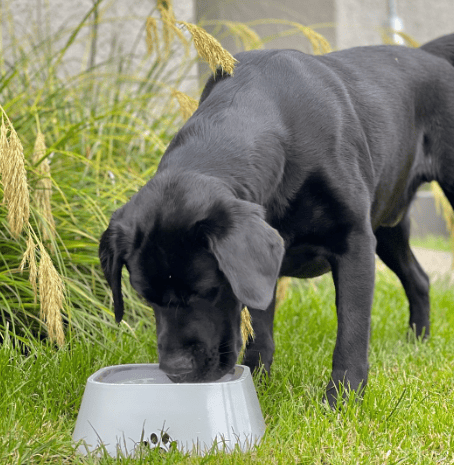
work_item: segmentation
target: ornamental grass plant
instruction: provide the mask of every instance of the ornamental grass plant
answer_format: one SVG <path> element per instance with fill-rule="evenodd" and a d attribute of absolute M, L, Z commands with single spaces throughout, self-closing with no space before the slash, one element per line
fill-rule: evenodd
<path fill-rule="evenodd" d="M 87 14 L 80 24 L 72 31 L 61 49 L 50 55 L 49 41 L 62 42 L 59 34 L 42 43 L 20 46 L 17 37 L 10 40 L 9 61 L 2 60 L 0 72 L 1 135 L 0 238 L 0 281 L 2 288 L 0 307 L 0 338 L 7 336 L 27 347 L 31 338 L 39 339 L 48 335 L 61 346 L 64 324 L 66 332 L 81 331 L 97 339 L 100 325 L 113 325 L 110 295 L 97 258 L 98 240 L 113 210 L 119 207 L 151 177 L 166 146 L 182 121 L 176 99 L 171 96 L 194 61 L 189 57 L 171 67 L 175 47 L 162 43 L 155 44 L 168 58 L 163 61 L 152 55 L 134 61 L 121 53 L 76 75 L 65 77 L 65 53 L 78 38 L 79 33 L 88 27 L 91 15 Z M 133 316 L 152 323 L 152 312 L 126 287 L 124 292 Z M 49 316 L 48 301 L 57 306 L 61 324 L 52 330 L 56 321 Z M 46 285 L 46 279 L 53 279 L 54 285 Z"/>
<path fill-rule="evenodd" d="M 194 53 L 189 53 L 192 45 L 201 58 L 207 62 L 213 73 L 217 67 L 233 75 L 235 61 L 216 39 L 199 26 L 175 19 L 171 1 L 158 1 L 156 7 L 145 20 L 139 39 L 146 43 L 147 53 L 142 57 L 116 49 L 105 62 L 98 63 L 91 56 L 82 72 L 67 76 L 66 70 L 67 53 L 87 28 L 93 28 L 93 18 L 105 1 L 97 0 L 79 24 L 65 36 L 60 31 L 46 40 L 22 44 L 14 34 L 13 22 L 9 27 L 12 37 L 4 55 L 10 58 L 0 60 L 2 121 L 1 141 L 6 143 L 2 158 L 0 222 L 0 281 L 3 285 L 0 325 L 0 339 L 6 331 L 26 345 L 29 337 L 42 338 L 48 336 L 59 345 L 63 345 L 65 333 L 75 330 L 85 332 L 96 340 L 100 324 L 113 325 L 110 292 L 100 269 L 97 252 L 99 238 L 114 210 L 123 204 L 152 176 L 167 145 L 180 126 L 197 109 L 197 100 L 178 89 L 194 63 Z M 152 311 L 126 285 L 124 291 L 130 321 L 133 325 L 142 319 L 153 325 Z M 291 33 L 300 33 L 313 45 L 315 53 L 329 51 L 329 43 L 311 28 L 286 21 L 282 26 L 290 29 Z M 264 46 L 250 26 L 228 23 L 230 32 L 239 36 L 247 48 Z M 54 285 L 46 285 L 46 279 L 53 279 Z"/>

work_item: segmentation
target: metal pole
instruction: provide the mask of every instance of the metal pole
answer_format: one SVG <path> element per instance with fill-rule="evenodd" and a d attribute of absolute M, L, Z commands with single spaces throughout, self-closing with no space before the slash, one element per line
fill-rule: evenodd
<path fill-rule="evenodd" d="M 393 31 L 403 31 L 403 24 L 402 20 L 398 17 L 397 13 L 397 9 L 396 0 L 388 0 L 388 17 L 387 26 Z M 393 33 L 392 36 L 393 43 L 400 45 L 404 45 L 404 40 L 399 34 Z"/>

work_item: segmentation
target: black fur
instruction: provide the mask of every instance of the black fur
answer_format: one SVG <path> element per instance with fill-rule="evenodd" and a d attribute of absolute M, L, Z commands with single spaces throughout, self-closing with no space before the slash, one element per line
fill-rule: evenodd
<path fill-rule="evenodd" d="M 250 309 L 257 338 L 248 345 L 245 361 L 253 370 L 262 362 L 269 371 L 274 351 L 273 335 L 274 295 L 277 276 L 313 277 L 331 270 L 336 290 L 338 332 L 327 398 L 333 405 L 340 382 L 357 391 L 367 383 L 370 316 L 374 285 L 375 251 L 400 278 L 410 302 L 410 324 L 418 336 L 429 334 L 429 281 L 409 248 L 408 207 L 420 183 L 437 180 L 454 206 L 454 35 L 448 35 L 416 49 L 393 46 L 362 47 L 315 57 L 291 50 L 265 50 L 240 53 L 234 76 L 220 75 L 210 79 L 202 95 L 199 108 L 171 142 L 160 163 L 156 176 L 114 215 L 100 243 L 100 261 L 113 292 L 117 322 L 124 316 L 121 292 L 121 267 L 128 267 L 132 286 L 154 307 L 161 367 L 175 381 L 209 381 L 219 378 L 234 366 L 240 345 L 240 309 L 246 304 Z"/>

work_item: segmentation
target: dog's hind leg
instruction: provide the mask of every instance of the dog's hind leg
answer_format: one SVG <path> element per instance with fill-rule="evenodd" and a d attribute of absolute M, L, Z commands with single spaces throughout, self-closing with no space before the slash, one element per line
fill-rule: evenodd
<path fill-rule="evenodd" d="M 412 252 L 409 244 L 410 228 L 410 220 L 408 212 L 403 219 L 394 227 L 382 227 L 378 228 L 375 234 L 377 239 L 377 254 L 382 260 L 397 276 L 400 280 L 406 293 L 409 302 L 410 314 L 410 327 L 414 330 L 417 337 L 428 337 L 430 328 L 429 318 L 430 312 L 429 289 L 429 278 L 420 265 Z"/>
<path fill-rule="evenodd" d="M 272 362 L 274 353 L 273 327 L 276 298 L 276 289 L 273 298 L 266 311 L 249 308 L 251 316 L 254 333 L 254 339 L 249 341 L 244 358 L 243 364 L 249 367 L 251 372 L 258 371 L 263 367 L 269 375 Z"/>

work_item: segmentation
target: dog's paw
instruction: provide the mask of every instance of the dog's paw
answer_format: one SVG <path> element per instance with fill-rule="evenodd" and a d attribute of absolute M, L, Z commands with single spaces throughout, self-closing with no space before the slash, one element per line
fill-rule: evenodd
<path fill-rule="evenodd" d="M 273 358 L 266 350 L 260 350 L 252 348 L 247 348 L 246 352 L 243 359 L 243 364 L 249 367 L 252 373 L 257 372 L 264 372 L 269 375 L 272 362 Z"/>
<path fill-rule="evenodd" d="M 360 378 L 349 379 L 344 371 L 342 377 L 337 376 L 337 380 L 333 371 L 332 378 L 328 384 L 325 394 L 323 398 L 323 402 L 328 404 L 331 408 L 335 410 L 340 408 L 347 404 L 351 400 L 355 402 L 361 402 L 367 382 L 367 375 L 362 379 Z"/>
<path fill-rule="evenodd" d="M 246 353 L 242 363 L 249 367 L 255 381 L 260 384 L 265 384 L 269 380 L 270 376 L 272 357 L 267 359 L 264 364 L 261 352 L 254 350 L 248 350 Z"/>
<path fill-rule="evenodd" d="M 419 325 L 415 323 L 410 322 L 410 326 L 407 332 L 407 340 L 410 342 L 414 342 L 418 341 L 422 342 L 427 341 L 430 335 L 430 326 L 428 322 L 423 325 Z"/>

